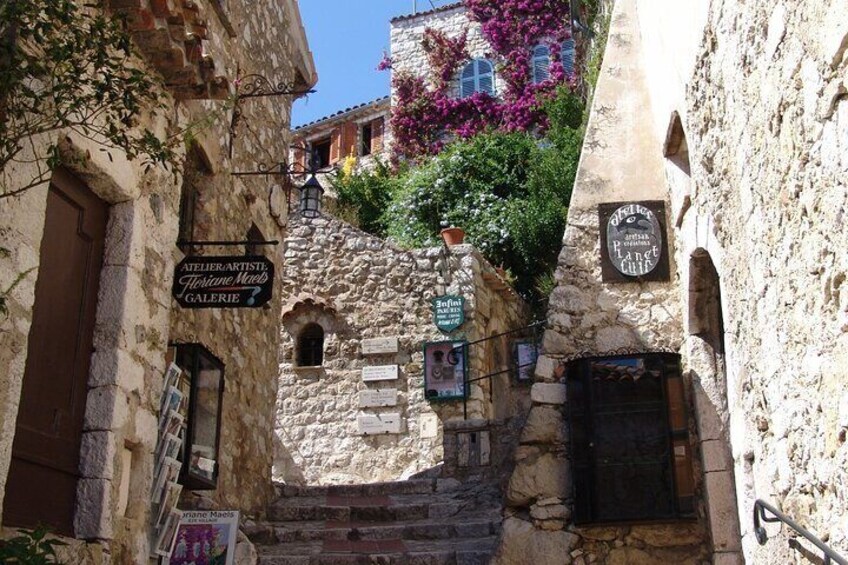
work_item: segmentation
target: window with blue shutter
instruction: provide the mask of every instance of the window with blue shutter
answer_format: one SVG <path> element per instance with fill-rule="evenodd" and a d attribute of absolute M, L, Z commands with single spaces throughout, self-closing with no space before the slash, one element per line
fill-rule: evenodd
<path fill-rule="evenodd" d="M 575 56 L 575 43 L 573 39 L 567 39 L 562 43 L 561 60 L 565 73 L 569 76 L 574 74 Z"/>
<path fill-rule="evenodd" d="M 549 78 L 550 54 L 549 48 L 546 46 L 541 45 L 534 47 L 532 53 L 532 80 L 533 84 L 538 84 L 545 81 Z"/>
<path fill-rule="evenodd" d="M 494 95 L 494 74 L 492 64 L 484 59 L 475 59 L 468 63 L 462 70 L 460 74 L 460 98 L 468 97 L 476 92 L 482 92 L 490 95 Z"/>

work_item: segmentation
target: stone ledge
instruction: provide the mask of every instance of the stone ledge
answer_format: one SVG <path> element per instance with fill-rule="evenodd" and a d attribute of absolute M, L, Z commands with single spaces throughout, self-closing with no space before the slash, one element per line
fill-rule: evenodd
<path fill-rule="evenodd" d="M 548 383 L 534 383 L 531 389 L 531 400 L 536 403 L 545 404 L 553 404 L 558 405 L 565 404 L 566 400 L 566 387 L 564 384 Z"/>

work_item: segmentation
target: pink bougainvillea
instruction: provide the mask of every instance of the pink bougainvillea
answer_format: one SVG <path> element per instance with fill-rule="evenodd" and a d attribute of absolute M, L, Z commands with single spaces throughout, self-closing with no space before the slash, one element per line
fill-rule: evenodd
<path fill-rule="evenodd" d="M 543 132 L 548 123 L 541 109 L 543 101 L 553 96 L 558 85 L 564 83 L 575 86 L 575 77 L 567 77 L 560 60 L 561 43 L 571 37 L 568 0 L 464 0 L 470 17 L 481 25 L 483 35 L 491 46 L 498 73 L 504 80 L 506 88 L 498 100 L 482 92 L 463 98 L 451 97 L 451 87 L 459 68 L 469 60 L 465 35 L 451 38 L 439 30 L 425 29 L 422 45 L 428 57 L 431 74 L 427 77 L 397 72 L 393 78 L 395 98 L 391 123 L 395 140 L 393 157 L 411 159 L 439 153 L 446 139 L 453 137 L 467 138 L 486 129 L 520 131 L 535 128 Z M 540 44 L 547 45 L 550 51 L 549 77 L 545 81 L 534 84 L 532 79 L 531 58 L 532 47 Z"/>

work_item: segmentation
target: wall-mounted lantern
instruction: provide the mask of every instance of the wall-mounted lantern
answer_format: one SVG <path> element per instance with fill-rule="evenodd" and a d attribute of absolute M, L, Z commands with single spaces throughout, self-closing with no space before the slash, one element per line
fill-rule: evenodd
<path fill-rule="evenodd" d="M 321 211 L 321 200 L 324 192 L 323 188 L 313 172 L 308 179 L 300 189 L 300 212 L 302 217 L 307 218 L 314 218 L 319 216 Z"/>

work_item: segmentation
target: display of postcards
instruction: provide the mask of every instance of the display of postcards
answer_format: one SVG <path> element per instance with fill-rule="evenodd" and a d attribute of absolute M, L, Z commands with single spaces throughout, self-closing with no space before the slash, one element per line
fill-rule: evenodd
<path fill-rule="evenodd" d="M 170 483 L 166 485 L 165 492 L 157 515 L 155 523 L 158 531 L 161 531 L 161 528 L 164 527 L 170 511 L 176 507 L 182 489 L 182 485 L 175 483 Z"/>
<path fill-rule="evenodd" d="M 182 445 L 182 438 L 180 435 L 169 433 L 162 437 L 157 455 L 157 458 L 154 475 L 158 474 L 160 468 L 166 457 L 167 458 L 180 459 L 180 452 Z"/>
<path fill-rule="evenodd" d="M 151 500 L 155 504 L 160 502 L 163 494 L 169 483 L 175 483 L 178 479 L 182 464 L 180 461 L 172 458 L 165 458 L 156 475 Z"/>
<path fill-rule="evenodd" d="M 160 430 L 165 419 L 173 412 L 179 412 L 185 396 L 179 389 L 174 386 L 169 386 L 163 396 L 162 408 L 160 412 L 159 422 Z"/>
<path fill-rule="evenodd" d="M 182 516 L 182 511 L 173 508 L 168 514 L 162 528 L 159 530 L 154 547 L 154 552 L 160 556 L 167 557 L 171 555 L 176 537 L 175 535 Z"/>
<path fill-rule="evenodd" d="M 163 389 L 162 401 L 160 409 L 160 414 L 164 409 L 164 404 L 167 397 L 166 392 L 172 387 L 178 388 L 179 378 L 182 371 L 175 363 L 171 363 L 166 371 L 163 382 Z"/>
<path fill-rule="evenodd" d="M 233 565 L 237 537 L 239 512 L 230 510 L 221 510 L 217 511 L 183 511 L 170 558 L 163 559 L 163 565 L 199 565 L 203 564 L 228 565 Z"/>
<path fill-rule="evenodd" d="M 184 420 L 183 415 L 178 412 L 171 412 L 164 421 L 164 425 L 160 429 L 160 437 L 162 438 L 167 437 L 168 434 L 176 435 L 180 435 Z"/>

